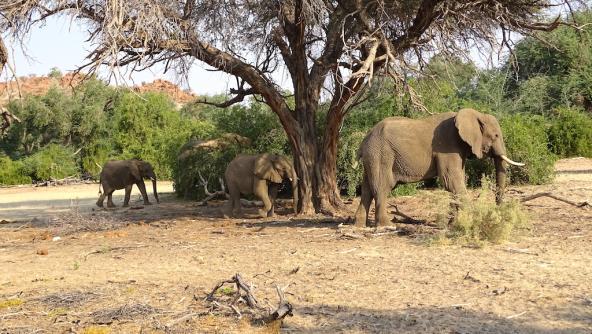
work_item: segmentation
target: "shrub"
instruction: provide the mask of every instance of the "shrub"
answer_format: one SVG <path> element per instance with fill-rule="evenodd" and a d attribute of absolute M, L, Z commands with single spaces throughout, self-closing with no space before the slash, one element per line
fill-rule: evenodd
<path fill-rule="evenodd" d="M 43 181 L 53 179 L 61 179 L 70 176 L 78 175 L 78 169 L 72 149 L 55 144 L 50 144 L 29 157 L 25 158 L 23 162 L 26 167 L 30 169 L 32 179 L 39 181 Z"/>
<path fill-rule="evenodd" d="M 424 186 L 424 182 L 422 181 L 420 182 L 401 184 L 397 185 L 391 192 L 391 196 L 411 196 L 416 194 L 418 190 Z"/>
<path fill-rule="evenodd" d="M 548 130 L 550 146 L 553 152 L 558 155 L 564 157 L 577 156 L 592 157 L 592 117 L 581 110 L 564 107 L 556 110 L 555 114 L 551 119 L 551 125 Z"/>
<path fill-rule="evenodd" d="M 508 155 L 511 159 L 525 163 L 525 167 L 518 167 L 512 166 L 508 167 L 510 180 L 511 184 L 543 184 L 552 181 L 554 174 L 554 164 L 557 158 L 548 148 L 548 139 L 546 131 L 546 121 L 544 117 L 538 116 L 517 115 L 504 116 L 501 120 L 501 125 Z"/>
<path fill-rule="evenodd" d="M 475 199 L 471 199 L 463 198 L 461 207 L 451 225 L 447 236 L 458 241 L 479 244 L 485 241 L 493 243 L 500 243 L 510 238 L 516 229 L 525 228 L 528 226 L 528 220 L 519 202 L 515 201 L 507 201 L 499 205 L 495 205 L 495 193 L 491 189 L 491 181 L 483 180 L 479 196 Z"/>
<path fill-rule="evenodd" d="M 339 180 L 339 184 L 345 189 L 348 196 L 353 197 L 356 195 L 357 189 L 361 184 L 363 175 L 363 167 L 362 162 L 357 160 L 357 152 L 360 145 L 365 136 L 365 132 L 355 132 L 344 136 L 340 139 L 339 144 L 337 162 L 337 172 Z"/>
<path fill-rule="evenodd" d="M 23 162 L 18 160 L 16 161 L 11 160 L 9 157 L 4 156 L 0 156 L 0 185 L 7 185 L 30 184 L 32 180 Z"/>
<path fill-rule="evenodd" d="M 205 197 L 205 192 L 201 183 L 200 174 L 208 183 L 209 192 L 220 189 L 219 178 L 224 179 L 224 173 L 226 168 L 229 163 L 237 154 L 241 153 L 250 142 L 248 138 L 242 137 L 235 134 L 226 134 L 220 138 L 208 141 L 199 140 L 194 138 L 181 147 L 175 160 L 176 162 L 173 169 L 174 185 L 176 193 L 186 199 L 196 199 Z"/>

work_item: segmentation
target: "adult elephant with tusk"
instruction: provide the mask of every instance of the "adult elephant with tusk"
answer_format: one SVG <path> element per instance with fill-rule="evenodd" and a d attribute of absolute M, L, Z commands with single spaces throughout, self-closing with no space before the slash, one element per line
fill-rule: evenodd
<path fill-rule="evenodd" d="M 144 205 L 150 205 L 146 191 L 144 182 L 144 178 L 151 179 L 153 184 L 153 191 L 155 199 L 159 203 L 156 184 L 157 180 L 151 164 L 145 161 L 138 159 L 132 159 L 128 160 L 111 160 L 105 163 L 101 170 L 100 177 L 99 198 L 96 203 L 98 207 L 103 207 L 104 196 L 108 196 L 107 207 L 116 207 L 112 201 L 112 193 L 116 190 L 121 189 L 125 189 L 124 207 L 128 207 L 132 188 L 135 183 L 142 194 Z M 101 193 L 101 186 L 103 190 Z"/>
<path fill-rule="evenodd" d="M 412 119 L 401 117 L 390 117 L 376 124 L 365 137 L 358 151 L 358 158 L 362 161 L 364 168 L 361 200 L 355 216 L 355 226 L 365 226 L 368 222 L 368 214 L 372 200 L 375 200 L 377 226 L 386 226 L 389 222 L 386 210 L 388 193 L 398 184 L 415 182 L 429 179 L 438 176 L 445 188 L 455 195 L 466 192 L 465 177 L 465 162 L 467 158 L 474 155 L 478 158 L 491 157 L 494 161 L 496 172 L 496 200 L 498 204 L 502 202 L 506 179 L 506 163 L 518 166 L 525 164 L 512 161 L 507 156 L 500 126 L 496 118 L 492 115 L 484 114 L 472 109 L 463 109 L 456 113 L 452 112 L 434 115 L 423 119 Z"/>
<path fill-rule="evenodd" d="M 241 154 L 234 158 L 229 164 L 225 172 L 225 177 L 230 197 L 224 212 L 225 216 L 241 215 L 240 194 L 253 194 L 262 200 L 264 207 L 259 213 L 261 217 L 270 217 L 274 215 L 275 199 L 283 179 L 289 179 L 292 186 L 292 191 L 294 211 L 296 212 L 298 201 L 298 182 L 295 170 L 292 164 L 286 157 L 278 155 L 265 153 L 266 154 L 251 155 Z"/>

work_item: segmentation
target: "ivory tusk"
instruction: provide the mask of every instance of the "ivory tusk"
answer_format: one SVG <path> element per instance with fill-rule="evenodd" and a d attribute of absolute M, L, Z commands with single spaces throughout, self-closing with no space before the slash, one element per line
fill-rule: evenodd
<path fill-rule="evenodd" d="M 500 155 L 501 159 L 512 165 L 519 166 L 526 166 L 524 165 L 526 164 L 513 161 L 504 155 Z"/>

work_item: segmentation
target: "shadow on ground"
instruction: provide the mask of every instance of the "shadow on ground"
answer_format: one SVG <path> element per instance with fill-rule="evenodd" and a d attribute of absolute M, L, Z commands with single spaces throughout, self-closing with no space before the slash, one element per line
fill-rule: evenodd
<path fill-rule="evenodd" d="M 462 306 L 439 307 L 413 307 L 403 310 L 376 310 L 368 308 L 357 308 L 342 306 L 313 306 L 301 308 L 296 308 L 296 312 L 304 318 L 303 322 L 311 325 L 299 325 L 294 321 L 288 319 L 284 325 L 285 332 L 294 333 L 440 333 L 521 333 L 562 334 L 590 333 L 592 327 L 592 310 L 584 311 L 584 305 L 572 305 L 561 308 L 554 307 L 542 310 L 533 309 L 522 313 L 501 317 L 491 313 L 481 313 L 466 309 Z M 554 329 L 552 324 L 548 328 L 533 324 L 535 319 L 540 323 L 541 320 L 561 322 L 562 329 Z M 551 314 L 550 318 L 544 316 Z"/>

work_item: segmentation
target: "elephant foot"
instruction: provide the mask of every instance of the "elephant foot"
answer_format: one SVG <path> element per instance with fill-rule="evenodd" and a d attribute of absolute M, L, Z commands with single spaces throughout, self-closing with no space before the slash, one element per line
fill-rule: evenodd
<path fill-rule="evenodd" d="M 150 202 L 144 202 L 144 205 L 152 205 L 152 203 Z"/>
<path fill-rule="evenodd" d="M 366 219 L 357 218 L 357 216 L 354 220 L 354 227 L 359 228 L 363 228 L 367 227 L 367 223 Z"/>
<path fill-rule="evenodd" d="M 110 208 L 116 208 L 117 206 L 113 204 L 107 204 L 107 207 Z"/>
<path fill-rule="evenodd" d="M 103 208 L 103 203 L 101 203 L 97 202 L 96 205 L 101 208 Z"/>
<path fill-rule="evenodd" d="M 121 206 L 124 207 L 129 207 L 129 204 L 127 203 L 125 203 Z"/>
<path fill-rule="evenodd" d="M 387 218 L 389 217 L 378 217 L 378 218 L 376 221 L 376 227 L 386 227 L 391 226 L 393 225 L 389 219 Z"/>
<path fill-rule="evenodd" d="M 258 213 L 260 217 L 261 218 L 267 218 L 268 216 L 268 212 L 264 210 L 260 209 L 259 211 L 258 209 Z"/>

